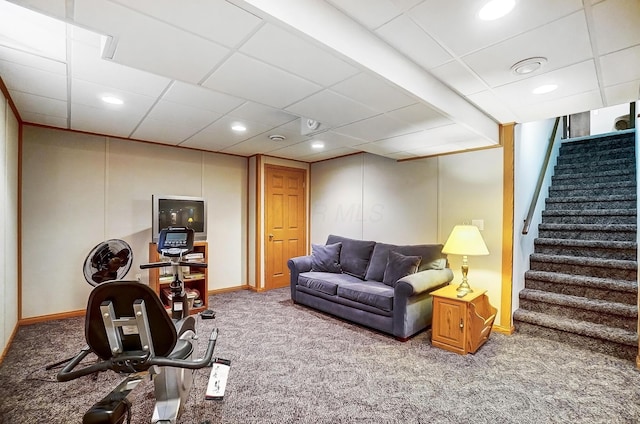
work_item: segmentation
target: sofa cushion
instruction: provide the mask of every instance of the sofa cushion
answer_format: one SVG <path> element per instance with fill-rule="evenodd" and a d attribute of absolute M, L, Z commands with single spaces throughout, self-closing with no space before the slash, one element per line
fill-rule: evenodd
<path fill-rule="evenodd" d="M 312 264 L 311 271 L 322 272 L 339 273 L 343 272 L 340 265 L 340 254 L 342 243 L 336 243 L 323 246 L 321 245 L 312 244 Z"/>
<path fill-rule="evenodd" d="M 376 244 L 374 241 L 356 240 L 334 235 L 329 235 L 328 239 L 326 244 L 333 244 L 341 242 L 342 246 L 340 253 L 340 265 L 343 272 L 352 275 L 361 279 L 365 278 L 371 255 Z"/>
<path fill-rule="evenodd" d="M 390 286 L 394 287 L 396 282 L 400 279 L 408 275 L 415 273 L 417 270 L 422 258 L 419 256 L 406 256 L 390 250 L 386 268 L 383 277 L 383 283 Z"/>
<path fill-rule="evenodd" d="M 362 281 L 350 275 L 324 272 L 312 272 L 299 273 L 297 284 L 312 290 L 321 292 L 330 295 L 336 295 L 338 285 L 345 283 L 354 283 Z"/>
<path fill-rule="evenodd" d="M 439 244 L 405 245 L 395 245 L 383 243 L 376 243 L 365 278 L 366 280 L 383 281 L 385 271 L 390 250 L 406 256 L 420 256 L 422 259 L 418 268 L 418 272 L 430 269 L 443 269 L 446 265 L 446 255 L 441 253 L 443 245 Z"/>
<path fill-rule="evenodd" d="M 322 278 L 313 278 L 313 276 L 301 274 L 298 279 L 298 285 L 308 288 L 312 290 L 317 291 L 331 295 L 336 295 L 338 285 L 334 282 L 329 281 Z M 310 274 L 309 272 L 304 274 Z"/>
<path fill-rule="evenodd" d="M 338 286 L 337 295 L 343 298 L 374 307 L 386 311 L 392 311 L 393 307 L 393 300 L 394 292 L 393 288 L 378 282 L 357 282 L 348 284 L 341 284 Z"/>

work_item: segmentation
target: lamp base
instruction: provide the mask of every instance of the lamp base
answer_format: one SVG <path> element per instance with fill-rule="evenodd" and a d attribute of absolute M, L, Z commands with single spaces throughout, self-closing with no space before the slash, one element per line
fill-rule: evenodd
<path fill-rule="evenodd" d="M 457 287 L 458 297 L 463 297 L 467 294 L 473 292 L 473 291 L 469 285 L 467 277 L 468 273 L 468 262 L 467 255 L 463 255 L 462 264 L 462 276 L 463 276 L 461 284 Z"/>

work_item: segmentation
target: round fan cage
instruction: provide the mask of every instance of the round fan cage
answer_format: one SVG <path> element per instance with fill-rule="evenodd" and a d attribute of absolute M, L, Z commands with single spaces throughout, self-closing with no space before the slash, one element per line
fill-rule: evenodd
<path fill-rule="evenodd" d="M 95 286 L 107 281 L 122 279 L 127 274 L 131 267 L 132 259 L 132 250 L 128 243 L 119 239 L 110 239 L 95 246 L 88 255 L 85 260 L 83 269 L 85 279 L 90 285 Z"/>

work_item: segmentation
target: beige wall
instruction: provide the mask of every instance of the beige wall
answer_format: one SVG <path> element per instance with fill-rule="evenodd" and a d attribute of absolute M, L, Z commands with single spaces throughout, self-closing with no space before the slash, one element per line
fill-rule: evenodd
<path fill-rule="evenodd" d="M 19 317 L 18 312 L 18 182 L 19 142 L 19 123 L 8 104 L 6 99 L 0 91 L 0 248 L 0 359 L 4 353 L 10 339 L 17 327 Z"/>
<path fill-rule="evenodd" d="M 487 289 L 492 305 L 499 308 L 501 304 L 503 152 L 500 148 L 401 162 L 369 154 L 360 154 L 312 164 L 311 173 L 311 242 L 323 244 L 330 233 L 356 238 L 387 242 L 397 244 L 444 243 L 454 225 L 480 219 L 484 221 L 483 236 L 490 252 L 488 256 L 470 257 L 469 281 L 472 287 Z M 457 282 L 461 280 L 461 258 L 450 255 L 449 259 Z"/>
<path fill-rule="evenodd" d="M 151 240 L 151 195 L 157 193 L 207 197 L 208 203 L 209 281 L 209 290 L 246 285 L 247 159 L 153 144 L 132 142 L 119 139 L 29 126 L 25 126 L 23 138 L 23 208 L 22 212 L 23 236 L 22 319 L 84 309 L 91 286 L 84 281 L 82 266 L 87 254 L 98 243 L 111 238 L 123 239 L 131 245 L 135 257 L 127 278 L 134 278 L 139 274 L 142 282 L 148 282 L 148 272 L 139 270 L 139 265 L 148 260 L 148 244 Z"/>
<path fill-rule="evenodd" d="M 336 234 L 352 238 L 373 240 L 391 243 L 434 243 L 437 238 L 437 202 L 438 196 L 436 159 L 401 162 L 370 154 L 359 154 L 313 164 L 311 169 L 311 242 L 323 244 L 329 234 Z"/>
<path fill-rule="evenodd" d="M 489 251 L 489 256 L 469 256 L 469 283 L 472 288 L 486 289 L 491 304 L 498 309 L 495 325 L 502 325 L 500 318 L 502 275 L 503 181 L 503 148 L 490 149 L 438 157 L 439 166 L 438 179 L 439 183 L 438 198 L 439 221 L 438 226 L 439 241 L 444 243 L 454 226 L 458 224 L 471 224 L 473 220 L 483 220 L 484 228 L 481 233 Z M 449 261 L 454 274 L 454 283 L 458 284 L 462 280 L 461 267 L 461 256 L 449 255 Z"/>

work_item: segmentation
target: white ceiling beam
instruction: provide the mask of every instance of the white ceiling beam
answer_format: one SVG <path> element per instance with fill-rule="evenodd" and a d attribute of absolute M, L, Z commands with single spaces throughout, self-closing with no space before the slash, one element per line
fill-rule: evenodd
<path fill-rule="evenodd" d="M 315 0 L 229 0 L 234 4 L 247 10 L 260 11 L 332 49 L 347 58 L 370 70 L 420 99 L 456 122 L 464 126 L 493 143 L 499 143 L 499 126 L 496 122 L 425 70 L 395 50 L 357 23 L 326 2 Z"/>

